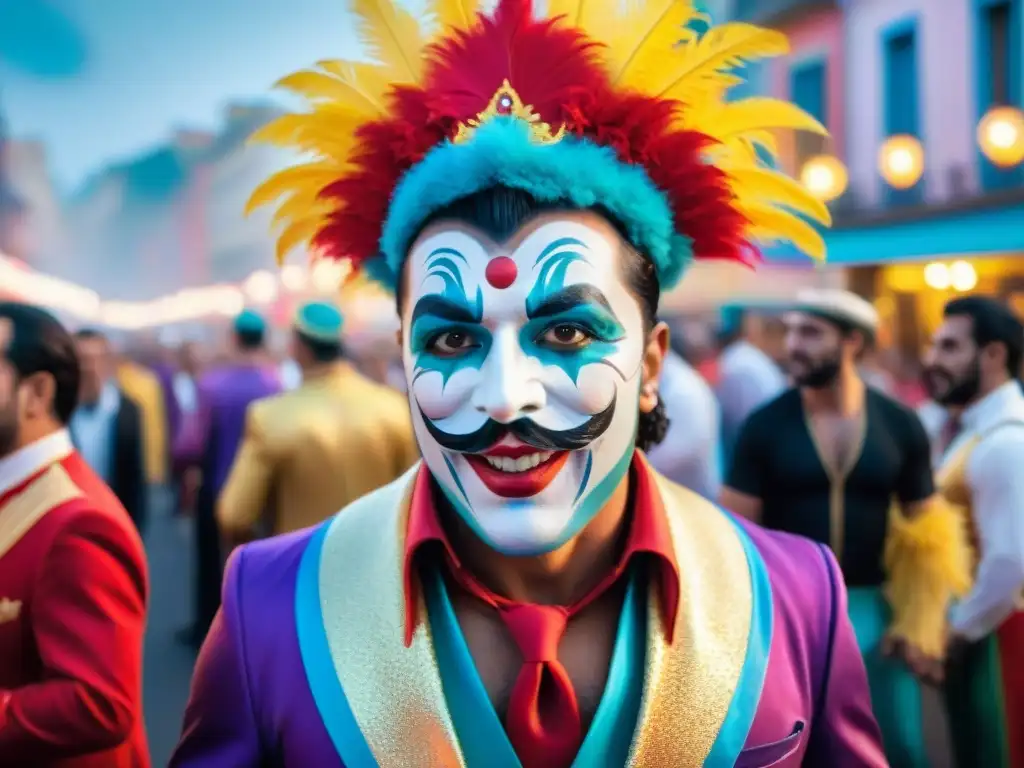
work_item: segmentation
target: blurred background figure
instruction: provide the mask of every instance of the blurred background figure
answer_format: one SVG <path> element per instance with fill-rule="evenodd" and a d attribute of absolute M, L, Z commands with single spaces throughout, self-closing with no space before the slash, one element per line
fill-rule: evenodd
<path fill-rule="evenodd" d="M 943 431 L 946 443 L 937 474 L 939 489 L 950 503 L 967 514 L 976 563 L 973 586 L 950 613 L 946 654 L 948 661 L 945 697 L 958 763 L 1001 766 L 1024 765 L 1024 611 L 1021 606 L 1024 589 L 1024 398 L 1017 381 L 1024 355 L 1024 324 L 1008 307 L 987 297 L 973 296 L 954 299 L 945 305 L 943 321 L 924 356 L 927 388 L 934 401 L 951 409 Z"/>
<path fill-rule="evenodd" d="M 668 431 L 664 439 L 649 451 L 649 458 L 653 466 L 667 477 L 713 501 L 717 501 L 721 483 L 722 463 L 720 439 L 719 406 L 710 385 L 681 354 L 681 339 L 665 357 L 660 381 L 659 396 L 664 403 L 669 421 Z"/>
<path fill-rule="evenodd" d="M 748 306 L 728 305 L 721 310 L 719 343 L 721 348 L 717 369 L 717 395 L 721 408 L 722 440 L 725 456 L 730 456 L 741 425 L 754 410 L 779 395 L 787 386 L 786 377 L 768 350 L 772 349 L 765 317 Z"/>
<path fill-rule="evenodd" d="M 144 464 L 143 416 L 138 404 L 119 387 L 115 374 L 116 365 L 109 338 L 95 329 L 82 329 L 75 334 L 75 346 L 80 361 L 81 375 L 79 400 L 70 423 L 71 436 L 78 451 L 90 466 L 111 488 L 141 533 L 146 528 L 149 483 Z"/>
<path fill-rule="evenodd" d="M 142 543 L 127 514 L 104 483 L 75 450 L 67 430 L 80 394 L 80 369 L 72 336 L 52 315 L 34 306 L 0 301 L 0 631 L 0 766 L 65 766 L 69 768 L 150 768 L 142 697 L 142 654 L 148 592 L 147 565 Z M 91 349 L 89 380 L 81 389 L 97 401 L 107 378 L 106 349 Z"/>
<path fill-rule="evenodd" d="M 197 407 L 194 416 L 183 429 L 175 447 L 175 462 L 180 471 L 198 470 L 201 476 L 195 504 L 194 552 L 196 573 L 196 591 L 193 623 L 184 629 L 180 637 L 185 644 L 196 647 L 201 643 L 220 604 L 220 589 L 224 557 L 215 512 L 216 501 L 226 480 L 243 435 L 247 408 L 254 401 L 280 392 L 282 388 L 279 374 L 266 349 L 267 329 L 265 319 L 255 311 L 245 311 L 238 315 L 233 324 L 231 334 L 233 353 L 231 362 L 210 369 L 201 378 L 197 387 Z"/>
<path fill-rule="evenodd" d="M 116 359 L 115 374 L 118 387 L 141 408 L 144 468 L 148 482 L 153 486 L 162 487 L 167 481 L 169 465 L 169 440 L 167 410 L 164 390 L 156 373 L 141 362 L 140 356 L 121 356 Z"/>
<path fill-rule="evenodd" d="M 292 355 L 302 370 L 302 384 L 295 390 L 254 402 L 248 406 L 245 435 L 218 500 L 217 517 L 223 535 L 230 544 L 240 543 L 261 533 L 282 534 L 318 523 L 368 492 L 397 478 L 419 458 L 405 397 L 358 374 L 345 357 L 341 339 L 343 317 L 334 305 L 313 301 L 300 307 L 293 324 Z"/>

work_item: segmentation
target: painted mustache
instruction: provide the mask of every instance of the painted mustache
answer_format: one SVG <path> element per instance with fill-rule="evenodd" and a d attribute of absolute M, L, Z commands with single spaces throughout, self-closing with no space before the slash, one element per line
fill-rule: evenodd
<path fill-rule="evenodd" d="M 570 451 L 584 448 L 603 434 L 611 424 L 617 402 L 613 399 L 609 406 L 578 426 L 562 431 L 546 429 L 528 418 L 522 418 L 507 424 L 488 419 L 486 423 L 473 432 L 464 434 L 449 433 L 440 429 L 420 411 L 428 432 L 441 447 L 450 451 L 464 453 L 480 453 L 495 445 L 507 435 L 511 435 L 523 442 L 542 451 Z"/>

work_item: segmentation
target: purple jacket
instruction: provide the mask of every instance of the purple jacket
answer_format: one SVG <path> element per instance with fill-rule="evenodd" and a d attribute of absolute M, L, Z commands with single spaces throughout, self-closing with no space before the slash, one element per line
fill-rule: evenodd
<path fill-rule="evenodd" d="M 207 457 L 211 464 L 210 487 L 216 494 L 225 482 L 244 433 L 247 408 L 253 401 L 274 395 L 283 389 L 277 370 L 269 366 L 233 365 L 208 371 L 197 383 L 198 408 L 191 421 L 183 425 L 174 447 L 175 464 L 178 468 L 201 463 Z M 213 440 L 214 453 L 211 457 L 206 454 Z"/>
<path fill-rule="evenodd" d="M 374 518 L 374 540 L 388 539 L 386 524 L 370 495 L 319 527 L 245 546 L 234 553 L 227 571 L 222 612 L 217 617 L 198 660 L 181 742 L 171 762 L 171 768 L 237 768 L 262 766 L 340 768 L 344 766 L 323 716 L 322 679 L 327 668 L 311 669 L 306 652 L 309 632 L 302 629 L 302 589 L 312 549 L 321 546 L 333 527 L 357 524 L 363 506 Z M 733 699 L 730 712 L 747 704 L 751 712 L 732 750 L 673 755 L 672 766 L 703 765 L 715 768 L 792 768 L 802 765 L 833 768 L 880 768 L 887 765 L 871 707 L 865 671 L 846 612 L 846 595 L 838 568 L 828 549 L 809 541 L 737 521 L 701 500 L 699 514 L 715 514 L 730 521 L 751 546 L 769 587 L 770 634 L 761 654 L 762 673 L 753 689 L 742 682 L 723 692 Z M 350 759 L 347 768 L 379 764 L 384 768 L 402 764 L 374 749 L 376 758 Z M 384 709 L 397 721 L 404 722 L 400 695 Z M 423 750 L 433 743 L 431 730 L 409 735 Z M 352 590 L 375 582 L 359 583 L 363 565 L 352 565 Z M 713 627 L 708 648 L 713 656 L 717 637 L 725 638 L 729 631 Z M 679 691 L 679 702 L 691 695 L 700 703 L 704 692 Z M 371 626 L 378 618 L 372 608 L 359 614 Z M 634 764 L 657 768 L 650 758 L 639 758 Z M 354 647 L 351 655 L 359 656 L 366 649 Z M 386 681 L 387 669 L 374 680 Z M 371 649 L 365 660 L 378 658 Z M 724 691 L 711 691 L 708 701 Z"/>

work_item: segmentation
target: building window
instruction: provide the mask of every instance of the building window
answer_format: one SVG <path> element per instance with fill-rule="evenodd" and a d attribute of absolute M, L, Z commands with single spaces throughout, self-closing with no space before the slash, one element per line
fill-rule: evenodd
<path fill-rule="evenodd" d="M 757 4 L 757 0 L 734 0 L 734 17 L 738 19 L 746 19 L 752 16 L 755 12 Z"/>
<path fill-rule="evenodd" d="M 797 64 L 790 71 L 790 97 L 794 103 L 827 127 L 827 65 L 823 60 Z M 799 173 L 804 164 L 813 157 L 824 153 L 826 138 L 810 132 L 798 131 L 795 135 L 794 172 Z"/>
<path fill-rule="evenodd" d="M 989 96 L 989 106 L 1012 104 L 1011 79 L 1011 65 L 1012 57 L 1015 53 L 1011 31 L 1011 10 L 1009 2 L 1003 2 L 987 7 L 983 11 L 990 55 L 989 60 L 991 83 L 991 92 Z"/>
<path fill-rule="evenodd" d="M 902 24 L 898 30 L 887 35 L 884 42 L 884 125 L 886 137 L 901 135 L 920 136 L 920 116 L 917 36 L 915 27 Z M 919 181 L 914 187 L 906 190 L 897 190 L 886 186 L 886 201 L 891 205 L 912 204 L 920 201 L 922 185 Z"/>
<path fill-rule="evenodd" d="M 1019 77 L 1022 57 L 1021 44 L 1021 0 L 981 0 L 977 6 L 976 27 L 976 66 L 977 116 L 979 120 L 989 109 L 998 106 L 1021 105 L 1022 91 Z M 980 156 L 982 186 L 988 190 L 1015 186 L 1024 180 L 1024 168 L 1000 169 Z"/>

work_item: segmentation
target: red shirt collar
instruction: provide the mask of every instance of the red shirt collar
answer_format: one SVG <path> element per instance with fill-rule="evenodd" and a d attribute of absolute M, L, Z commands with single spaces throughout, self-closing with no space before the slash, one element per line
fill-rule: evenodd
<path fill-rule="evenodd" d="M 638 451 L 633 460 L 630 475 L 633 486 L 633 515 L 626 545 L 616 570 L 622 574 L 634 556 L 644 554 L 653 555 L 656 563 L 659 581 L 659 600 L 667 639 L 671 642 L 677 614 L 680 592 L 680 579 L 666 513 L 654 483 L 652 471 Z M 423 464 L 417 473 L 411 497 L 404 558 L 404 580 L 406 621 L 405 644 L 409 645 L 420 620 L 414 558 L 426 544 L 436 542 L 442 545 L 446 556 L 454 567 L 460 567 L 460 562 L 440 522 L 433 500 L 430 471 Z"/>

